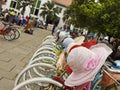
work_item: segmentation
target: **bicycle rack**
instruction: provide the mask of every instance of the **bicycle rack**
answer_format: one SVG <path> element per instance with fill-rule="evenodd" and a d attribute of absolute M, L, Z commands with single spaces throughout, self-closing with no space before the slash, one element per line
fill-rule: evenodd
<path fill-rule="evenodd" d="M 60 90 L 62 89 L 57 89 L 62 87 L 62 84 L 57 81 L 53 80 L 51 77 L 51 75 L 56 73 L 56 69 L 55 66 L 54 66 L 58 57 L 55 52 L 54 47 L 56 46 L 55 41 L 55 37 L 53 36 L 47 36 L 43 41 L 42 43 L 33 55 L 31 59 L 29 61 L 28 65 L 20 72 L 16 78 L 14 88 L 13 90 L 19 90 L 24 86 L 25 89 L 23 90 L 37 90 L 36 88 L 40 88 L 38 90 L 48 90 L 48 85 L 50 88 L 49 84 L 50 85 L 49 83 L 56 85 L 56 87 L 54 86 L 56 89 L 54 90 Z M 34 87 L 35 89 L 30 89 Z M 34 85 L 32 84 L 33 82 L 34 84 Z"/>

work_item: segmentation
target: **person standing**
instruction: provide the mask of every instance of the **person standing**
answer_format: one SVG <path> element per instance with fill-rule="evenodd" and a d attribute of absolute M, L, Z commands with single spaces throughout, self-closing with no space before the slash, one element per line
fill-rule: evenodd
<path fill-rule="evenodd" d="M 52 33 L 50 34 L 54 35 L 55 30 L 56 26 L 56 24 L 54 24 L 52 29 Z"/>

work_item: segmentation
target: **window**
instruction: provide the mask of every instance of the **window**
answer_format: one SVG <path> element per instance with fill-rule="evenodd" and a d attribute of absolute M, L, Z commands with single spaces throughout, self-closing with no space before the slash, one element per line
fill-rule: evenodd
<path fill-rule="evenodd" d="M 31 10 L 31 14 L 36 15 L 36 17 L 39 13 L 39 10 L 41 2 L 41 0 L 35 0 L 35 1 Z"/>
<path fill-rule="evenodd" d="M 16 8 L 16 2 L 15 1 L 11 1 L 10 7 L 12 8 Z"/>
<path fill-rule="evenodd" d="M 39 9 L 35 9 L 35 11 L 34 15 L 38 15 Z"/>

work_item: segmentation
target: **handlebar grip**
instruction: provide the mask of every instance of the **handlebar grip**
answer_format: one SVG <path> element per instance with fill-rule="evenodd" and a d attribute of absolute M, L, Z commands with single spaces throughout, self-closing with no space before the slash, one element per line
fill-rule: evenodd
<path fill-rule="evenodd" d="M 114 66 L 118 66 L 117 65 L 111 57 L 108 57 L 108 61 L 111 62 Z"/>

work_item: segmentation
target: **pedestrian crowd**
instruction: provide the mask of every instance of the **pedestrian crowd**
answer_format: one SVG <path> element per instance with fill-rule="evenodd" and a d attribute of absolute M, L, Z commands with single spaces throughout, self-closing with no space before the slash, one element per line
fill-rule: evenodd
<path fill-rule="evenodd" d="M 18 13 L 14 10 L 12 9 L 7 10 L 9 9 L 5 9 L 4 11 L 1 11 L 1 15 L 3 16 L 3 20 L 7 22 L 14 23 L 18 25 L 23 26 L 28 23 L 31 16 L 25 16 L 20 13 Z"/>

